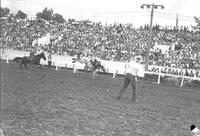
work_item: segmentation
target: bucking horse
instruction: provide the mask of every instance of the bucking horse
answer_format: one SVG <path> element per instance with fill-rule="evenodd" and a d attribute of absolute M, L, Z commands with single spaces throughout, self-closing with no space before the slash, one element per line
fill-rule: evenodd
<path fill-rule="evenodd" d="M 82 64 L 85 64 L 84 69 L 84 71 L 88 72 L 89 71 L 95 72 L 96 71 L 100 71 L 104 73 L 106 72 L 104 67 L 101 63 L 101 62 L 96 59 L 92 59 L 88 57 L 81 57 L 80 59 L 78 58 L 71 59 L 74 61 L 72 63 L 78 62 Z"/>

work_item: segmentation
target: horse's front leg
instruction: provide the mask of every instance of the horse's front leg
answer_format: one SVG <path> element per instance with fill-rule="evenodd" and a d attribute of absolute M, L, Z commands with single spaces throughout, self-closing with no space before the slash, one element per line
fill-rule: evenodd
<path fill-rule="evenodd" d="M 24 64 L 26 69 L 30 69 L 27 67 L 27 63 Z"/>
<path fill-rule="evenodd" d="M 22 65 L 24 64 L 20 63 L 20 69 L 22 69 Z"/>
<path fill-rule="evenodd" d="M 41 70 L 42 70 L 42 66 L 43 65 L 39 64 Z"/>

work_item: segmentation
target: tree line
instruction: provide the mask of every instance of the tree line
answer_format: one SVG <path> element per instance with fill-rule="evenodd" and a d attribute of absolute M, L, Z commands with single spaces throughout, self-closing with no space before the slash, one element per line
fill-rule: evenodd
<path fill-rule="evenodd" d="M 45 9 L 40 12 L 39 11 L 36 15 L 36 19 L 43 19 L 47 21 L 53 21 L 58 23 L 62 23 L 66 22 L 66 21 L 63 16 L 57 13 L 53 13 L 55 12 L 51 9 L 49 9 L 46 7 Z M 17 13 L 10 13 L 10 9 L 6 8 L 4 8 L 0 7 L 0 15 L 1 19 L 2 17 L 6 17 L 9 19 L 7 20 L 16 19 L 25 19 L 27 18 L 27 14 L 20 10 L 17 11 Z"/>

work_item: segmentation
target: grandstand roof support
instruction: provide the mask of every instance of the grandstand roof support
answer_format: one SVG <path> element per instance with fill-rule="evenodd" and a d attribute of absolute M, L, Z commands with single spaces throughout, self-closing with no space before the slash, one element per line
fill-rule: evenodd
<path fill-rule="evenodd" d="M 153 3 L 151 4 L 142 4 L 141 6 L 142 10 L 144 7 L 149 8 L 151 8 L 151 12 L 150 25 L 149 38 L 149 42 L 147 44 L 147 50 L 146 61 L 146 65 L 145 70 L 149 69 L 148 68 L 149 63 L 149 59 L 150 49 L 152 45 L 152 27 L 153 21 L 154 9 L 158 9 L 160 7 L 162 9 L 164 9 L 164 5 L 157 5 Z"/>

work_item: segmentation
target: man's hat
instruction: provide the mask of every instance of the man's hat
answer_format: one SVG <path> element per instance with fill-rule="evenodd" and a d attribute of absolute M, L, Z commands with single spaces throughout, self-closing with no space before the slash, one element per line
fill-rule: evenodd
<path fill-rule="evenodd" d="M 138 62 L 138 61 L 141 62 L 142 60 L 142 56 L 140 55 L 135 55 L 134 58 L 134 60 Z"/>
<path fill-rule="evenodd" d="M 191 125 L 191 131 L 196 128 L 195 125 Z"/>
<path fill-rule="evenodd" d="M 198 133 L 199 131 L 199 130 L 195 125 L 191 125 L 191 132 L 194 133 Z"/>

